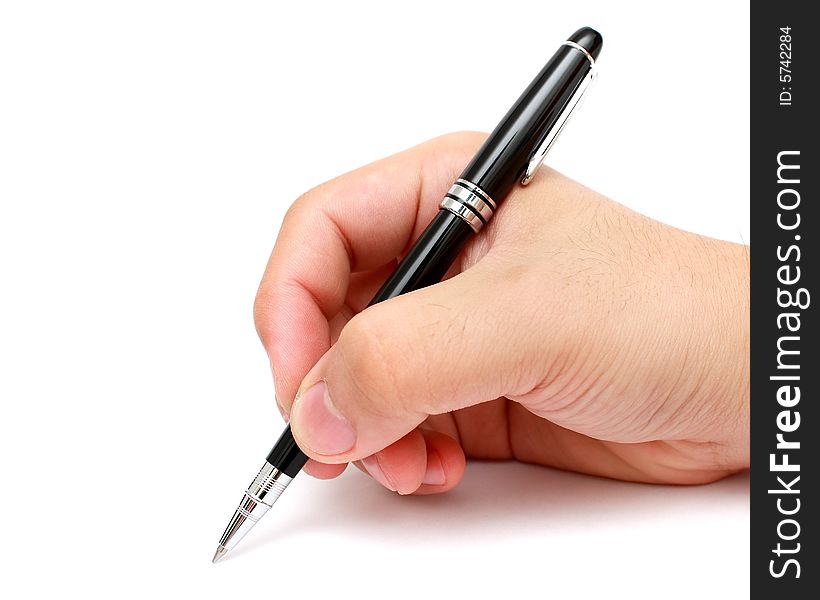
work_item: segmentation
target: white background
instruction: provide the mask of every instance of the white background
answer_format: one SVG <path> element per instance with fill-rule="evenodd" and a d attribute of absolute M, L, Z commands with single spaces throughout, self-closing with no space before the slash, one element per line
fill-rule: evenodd
<path fill-rule="evenodd" d="M 372 597 L 737 598 L 748 596 L 748 476 L 739 476 L 707 487 L 679 488 L 627 484 L 513 464 L 470 464 L 464 484 L 445 497 L 403 498 L 387 493 L 354 469 L 331 483 L 300 476 L 276 507 L 229 558 L 215 566 L 209 562 L 224 523 L 283 425 L 274 404 L 267 361 L 254 331 L 250 307 L 284 210 L 300 193 L 332 176 L 448 131 L 490 130 L 563 39 L 581 25 L 596 26 L 605 36 L 599 79 L 548 159 L 551 166 L 639 211 L 679 227 L 734 241 L 749 241 L 748 5 L 741 2 L 506 2 L 315 3 L 311 2 L 3 2 L 0 9 L 0 447 L 3 486 L 0 596 L 11 597 L 368 598 Z"/>

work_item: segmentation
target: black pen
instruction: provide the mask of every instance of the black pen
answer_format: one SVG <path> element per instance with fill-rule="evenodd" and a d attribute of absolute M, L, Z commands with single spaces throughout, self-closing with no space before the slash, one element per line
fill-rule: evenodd
<path fill-rule="evenodd" d="M 595 62 L 602 48 L 602 35 L 586 26 L 578 30 L 564 42 L 504 117 L 457 180 L 446 193 L 440 204 L 440 210 L 372 300 L 371 305 L 439 282 L 470 238 L 485 226 L 516 183 L 527 185 L 593 78 Z M 268 510 L 302 468 L 308 457 L 299 450 L 288 425 L 274 446 L 261 470 L 248 488 L 220 540 L 213 562 L 220 560 L 256 523 Z"/>

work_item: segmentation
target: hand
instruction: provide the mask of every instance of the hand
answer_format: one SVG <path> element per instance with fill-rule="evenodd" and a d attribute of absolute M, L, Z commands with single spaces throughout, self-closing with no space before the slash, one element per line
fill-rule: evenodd
<path fill-rule="evenodd" d="M 630 481 L 691 484 L 712 481 L 749 466 L 749 351 L 748 248 L 685 232 L 644 217 L 544 167 L 527 187 L 517 186 L 487 227 L 470 243 L 444 282 L 365 309 L 367 303 L 438 209 L 440 199 L 484 140 L 481 134 L 456 134 L 442 137 L 325 183 L 299 198 L 287 213 L 254 304 L 257 328 L 271 361 L 279 407 L 290 419 L 295 440 L 310 458 L 305 470 L 322 479 L 336 476 L 353 460 L 383 485 L 402 494 L 445 492 L 462 479 L 466 457 L 518 460 Z"/>

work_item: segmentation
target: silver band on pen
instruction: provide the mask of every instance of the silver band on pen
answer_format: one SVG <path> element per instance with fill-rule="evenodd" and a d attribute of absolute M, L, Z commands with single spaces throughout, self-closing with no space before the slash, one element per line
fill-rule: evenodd
<path fill-rule="evenodd" d="M 590 63 L 590 67 L 594 67 L 595 61 L 587 49 L 575 42 L 568 40 L 562 44 L 571 47 L 583 53 Z"/>
<path fill-rule="evenodd" d="M 255 524 L 272 506 L 290 482 L 293 479 L 270 464 L 266 462 L 244 494 L 242 499 L 220 540 L 216 559 L 234 547 Z"/>
<path fill-rule="evenodd" d="M 464 179 L 458 179 L 450 188 L 440 204 L 440 208 L 449 211 L 463 220 L 477 233 L 492 217 L 496 208 L 496 203 L 478 186 Z"/>

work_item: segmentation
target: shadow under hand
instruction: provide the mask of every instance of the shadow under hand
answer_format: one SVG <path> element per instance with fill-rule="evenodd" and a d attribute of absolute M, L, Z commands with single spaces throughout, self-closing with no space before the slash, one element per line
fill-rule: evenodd
<path fill-rule="evenodd" d="M 425 544 L 436 536 L 454 543 L 473 542 L 535 530 L 545 534 L 568 530 L 581 531 L 611 527 L 625 527 L 624 523 L 650 518 L 672 518 L 701 510 L 735 512 L 748 506 L 749 475 L 744 473 L 704 486 L 666 486 L 621 482 L 514 462 L 471 461 L 461 484 L 449 493 L 429 496 L 400 496 L 386 490 L 353 467 L 339 478 L 330 482 L 312 480 L 304 475 L 290 487 L 305 485 L 299 496 L 303 500 L 290 508 L 274 530 L 252 537 L 237 548 L 236 555 L 294 536 L 363 536 L 386 543 Z M 283 497 L 279 503 L 300 499 Z"/>

